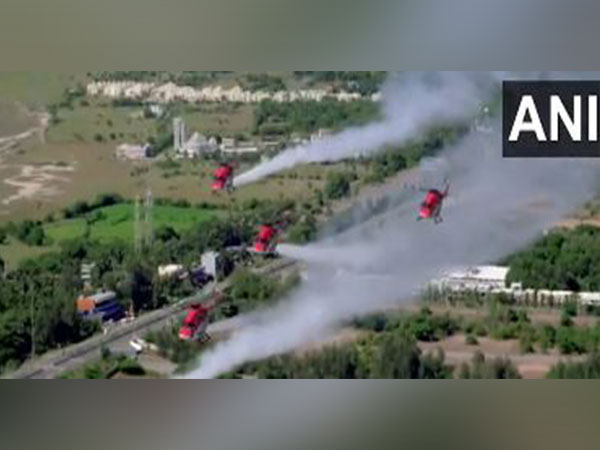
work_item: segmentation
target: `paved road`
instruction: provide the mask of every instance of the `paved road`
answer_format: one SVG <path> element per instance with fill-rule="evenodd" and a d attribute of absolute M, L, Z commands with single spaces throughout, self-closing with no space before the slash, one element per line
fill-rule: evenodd
<path fill-rule="evenodd" d="M 196 295 L 181 300 L 177 303 L 168 307 L 142 315 L 130 323 L 115 324 L 105 335 L 96 335 L 80 343 L 72 345 L 63 349 L 49 352 L 32 361 L 27 362 L 16 371 L 4 377 L 10 378 L 25 379 L 48 379 L 55 378 L 63 372 L 72 370 L 100 357 L 102 348 L 106 348 L 115 353 L 127 353 L 132 350 L 128 342 L 135 337 L 140 337 L 150 331 L 160 330 L 174 321 L 179 320 L 179 315 L 189 304 L 204 302 L 211 299 L 215 290 L 221 291 L 227 287 L 228 281 L 219 284 L 211 283 Z M 234 318 L 211 324 L 207 331 L 217 334 L 228 333 L 240 325 L 239 319 Z M 293 260 L 283 258 L 255 271 L 264 274 L 275 274 L 296 264 Z"/>

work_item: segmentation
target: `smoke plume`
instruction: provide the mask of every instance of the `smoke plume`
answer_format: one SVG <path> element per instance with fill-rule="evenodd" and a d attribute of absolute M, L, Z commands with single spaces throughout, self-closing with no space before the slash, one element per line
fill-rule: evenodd
<path fill-rule="evenodd" d="M 436 225 L 431 222 L 416 222 L 415 218 L 421 194 L 402 193 L 406 199 L 373 219 L 364 221 L 358 226 L 305 247 L 281 246 L 282 254 L 306 261 L 307 267 L 304 281 L 298 289 L 269 310 L 244 316 L 231 338 L 218 344 L 202 356 L 200 367 L 189 374 L 188 378 L 211 378 L 249 361 L 258 360 L 327 338 L 346 321 L 358 315 L 399 305 L 414 298 L 427 282 L 449 268 L 494 262 L 527 244 L 567 212 L 574 209 L 592 195 L 598 172 L 595 160 L 502 159 L 500 134 L 497 125 L 492 133 L 473 132 L 456 146 L 443 152 L 439 180 L 448 177 L 451 183 L 450 195 L 443 208 L 444 223 Z M 376 139 L 368 130 L 368 139 L 360 139 L 360 133 L 351 131 L 358 141 L 375 143 Z M 385 142 L 389 137 L 381 137 L 377 142 Z M 387 136 L 394 132 L 384 131 Z"/>
<path fill-rule="evenodd" d="M 496 86 L 494 73 L 476 73 L 454 72 L 430 73 L 409 72 L 400 74 L 394 74 L 389 77 L 382 91 L 382 120 L 360 127 L 352 128 L 327 138 L 304 145 L 297 146 L 284 151 L 272 159 L 235 178 L 234 185 L 239 186 L 254 182 L 264 177 L 299 164 L 316 162 L 337 161 L 373 153 L 390 144 L 401 144 L 420 135 L 428 129 L 438 125 L 462 121 L 475 115 L 485 99 L 489 98 L 491 89 Z"/>

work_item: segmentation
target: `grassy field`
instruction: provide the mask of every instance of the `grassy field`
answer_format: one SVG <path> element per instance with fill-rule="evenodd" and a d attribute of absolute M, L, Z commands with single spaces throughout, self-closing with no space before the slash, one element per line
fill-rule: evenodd
<path fill-rule="evenodd" d="M 61 220 L 44 225 L 45 232 L 52 240 L 52 245 L 41 247 L 31 247 L 24 244 L 15 239 L 10 238 L 7 245 L 0 246 L 0 255 L 5 261 L 9 269 L 17 268 L 21 261 L 39 256 L 59 248 L 60 242 L 85 236 L 87 226 L 84 218 L 74 218 L 76 219 Z M 132 242 L 134 235 L 134 203 L 125 203 L 95 210 L 100 213 L 100 219 L 90 225 L 90 238 L 106 242 L 116 239 Z M 208 220 L 223 213 L 219 210 L 210 210 L 198 208 L 185 208 L 166 205 L 155 205 L 153 209 L 153 224 L 155 229 L 164 226 L 169 226 L 179 232 L 189 229 L 194 225 Z"/>
<path fill-rule="evenodd" d="M 0 226 L 9 221 L 20 221 L 25 219 L 42 220 L 52 213 L 57 218 L 61 210 L 79 201 L 91 201 L 101 193 L 117 193 L 129 200 L 143 194 L 149 185 L 155 198 L 185 199 L 193 204 L 209 202 L 226 210 L 230 205 L 253 199 L 282 199 L 307 200 L 324 187 L 328 172 L 345 168 L 345 164 L 302 166 L 239 189 L 231 195 L 211 192 L 212 174 L 218 164 L 214 161 L 146 162 L 120 161 L 115 156 L 115 148 L 122 142 L 140 142 L 157 133 L 158 120 L 144 118 L 141 107 L 113 107 L 107 99 L 74 98 L 71 109 L 62 107 L 58 112 L 59 123 L 50 125 L 44 144 L 36 137 L 19 143 L 15 148 L 7 149 L 0 157 Z M 5 105 L 5 116 L 13 118 L 17 102 L 31 107 L 55 104 L 61 100 L 66 89 L 86 80 L 85 75 L 5 72 L 0 74 L 0 105 Z M 182 115 L 186 120 L 189 132 L 218 133 L 225 135 L 248 134 L 252 128 L 254 105 L 173 105 L 174 113 Z M 53 226 L 47 233 L 59 241 L 66 235 L 75 236 L 84 234 L 85 226 L 82 220 Z M 133 233 L 125 218 L 123 222 L 101 225 L 91 230 L 92 237 L 109 237 L 113 234 Z M 39 249 L 30 249 L 13 242 L 8 248 L 0 248 L 0 252 L 7 253 L 9 262 L 36 255 Z M 12 118 L 13 122 L 5 121 L 7 131 L 17 130 L 28 124 Z M 248 170 L 252 165 L 242 163 L 238 168 L 238 173 Z M 162 219 L 158 216 L 154 221 L 158 226 Z M 95 135 L 102 135 L 102 142 L 97 141 Z M 4 116 L 0 107 L 0 123 Z"/>
<path fill-rule="evenodd" d="M 91 103 L 90 106 L 76 106 L 73 110 L 67 109 L 61 109 L 58 114 L 60 121 L 49 129 L 47 135 L 48 141 L 53 143 L 72 142 L 93 142 L 96 135 L 100 135 L 106 141 L 113 141 L 115 146 L 122 142 L 137 143 L 146 141 L 149 137 L 156 135 L 156 122 L 151 119 L 144 119 L 142 107 L 126 107 L 112 108 Z"/>
<path fill-rule="evenodd" d="M 220 134 L 226 136 L 233 136 L 237 133 L 243 133 L 251 130 L 253 124 L 254 110 L 254 105 L 215 105 L 193 106 L 186 105 L 175 112 L 184 119 L 189 130 L 193 130 L 205 134 Z"/>
<path fill-rule="evenodd" d="M 125 203 L 96 210 L 93 214 L 97 212 L 101 218 L 90 226 L 90 238 L 102 241 L 108 241 L 116 239 L 121 239 L 132 242 L 134 233 L 134 203 Z M 154 227 L 169 226 L 179 232 L 190 228 L 194 225 L 210 219 L 218 215 L 218 211 L 208 210 L 197 208 L 184 208 L 167 205 L 154 205 L 153 210 L 153 221 Z M 87 227 L 85 219 L 81 218 L 72 219 L 59 221 L 45 226 L 46 233 L 54 242 L 58 242 L 83 236 Z"/>
<path fill-rule="evenodd" d="M 20 174 L 25 166 L 38 166 L 50 163 L 71 166 L 73 171 L 60 173 L 61 179 L 41 182 L 43 186 L 33 195 L 5 205 L 0 202 L 0 224 L 10 220 L 17 221 L 28 218 L 41 220 L 47 215 L 62 209 L 79 200 L 92 201 L 99 193 L 116 192 L 127 198 L 133 198 L 137 195 L 143 194 L 147 185 L 151 186 L 156 198 L 186 199 L 193 204 L 208 202 L 226 207 L 232 202 L 242 202 L 251 198 L 264 199 L 292 198 L 301 200 L 313 195 L 314 190 L 324 187 L 327 172 L 342 168 L 343 164 L 324 166 L 306 166 L 282 173 L 280 177 L 266 179 L 235 191 L 234 195 L 213 194 L 210 187 L 212 175 L 217 163 L 210 161 L 181 161 L 169 169 L 158 163 L 137 163 L 117 160 L 114 154 L 114 145 L 106 143 L 49 143 L 42 145 L 38 142 L 32 142 L 6 155 L 0 165 L 0 199 L 14 196 L 18 189 L 6 183 Z M 251 166 L 241 165 L 239 172 L 246 170 Z M 20 182 L 27 181 L 27 177 L 19 177 Z"/>

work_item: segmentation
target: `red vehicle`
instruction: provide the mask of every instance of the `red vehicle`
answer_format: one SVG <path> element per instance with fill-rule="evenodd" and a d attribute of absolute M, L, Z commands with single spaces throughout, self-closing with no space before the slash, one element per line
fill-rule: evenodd
<path fill-rule="evenodd" d="M 201 304 L 195 304 L 190 306 L 184 319 L 181 327 L 179 331 L 179 336 L 180 340 L 185 340 L 187 341 L 211 339 L 206 332 L 208 321 L 210 308 Z"/>
<path fill-rule="evenodd" d="M 234 169 L 232 165 L 226 163 L 222 163 L 215 171 L 213 177 L 213 181 L 212 188 L 213 192 L 225 190 L 230 193 L 233 189 Z"/>
<path fill-rule="evenodd" d="M 417 218 L 418 221 L 425 219 L 433 219 L 434 223 L 438 224 L 444 220 L 441 216 L 441 211 L 444 199 L 447 197 L 449 190 L 449 184 L 447 183 L 444 191 L 440 191 L 436 189 L 431 189 L 427 191 L 424 200 L 420 206 L 419 215 Z"/>

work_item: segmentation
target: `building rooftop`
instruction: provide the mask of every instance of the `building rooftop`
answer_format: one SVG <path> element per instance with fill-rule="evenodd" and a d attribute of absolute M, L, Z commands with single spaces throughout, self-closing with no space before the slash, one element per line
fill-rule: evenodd
<path fill-rule="evenodd" d="M 445 274 L 445 278 L 454 279 L 464 279 L 479 280 L 483 281 L 487 280 L 504 281 L 508 273 L 509 269 L 508 267 L 500 266 L 476 266 L 472 267 L 469 267 L 465 269 L 453 271 Z"/>

